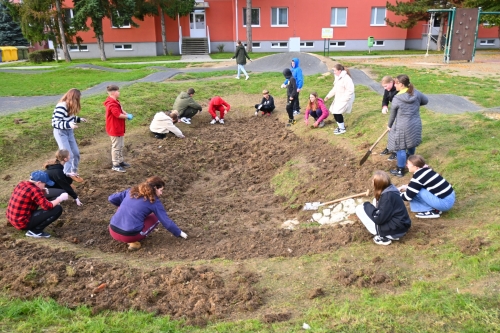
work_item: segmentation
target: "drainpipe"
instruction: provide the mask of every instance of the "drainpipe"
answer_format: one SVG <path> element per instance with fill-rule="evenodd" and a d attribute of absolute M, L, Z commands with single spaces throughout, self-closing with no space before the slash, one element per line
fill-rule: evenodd
<path fill-rule="evenodd" d="M 238 20 L 238 0 L 235 0 L 236 8 L 235 7 L 236 26 L 236 30 L 235 28 L 236 32 L 236 40 L 234 41 L 235 43 L 238 39 L 239 34 L 238 27 L 239 27 Z"/>

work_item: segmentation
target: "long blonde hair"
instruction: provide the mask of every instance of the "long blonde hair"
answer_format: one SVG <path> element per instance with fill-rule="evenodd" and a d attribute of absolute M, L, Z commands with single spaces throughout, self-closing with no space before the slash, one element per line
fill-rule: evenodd
<path fill-rule="evenodd" d="M 312 92 L 309 94 L 315 96 L 315 101 L 313 102 L 311 102 L 310 97 L 306 108 L 308 110 L 309 110 L 313 111 L 318 110 L 319 106 L 318 105 L 318 96 L 317 92 Z"/>
<path fill-rule="evenodd" d="M 72 88 L 63 96 L 59 102 L 66 102 L 66 108 L 68 112 L 68 115 L 72 115 L 70 116 L 76 115 L 80 112 L 81 108 L 80 101 L 81 94 L 80 90 L 76 89 L 77 88 Z"/>
<path fill-rule="evenodd" d="M 382 193 L 386 188 L 392 184 L 389 175 L 385 172 L 380 170 L 376 170 L 373 176 L 374 196 L 378 202 Z"/>
<path fill-rule="evenodd" d="M 57 164 L 61 164 L 62 161 L 70 156 L 70 155 L 69 151 L 65 149 L 61 149 L 61 150 L 56 151 L 54 159 L 47 160 L 44 165 L 44 167 L 46 170 L 48 166 Z"/>

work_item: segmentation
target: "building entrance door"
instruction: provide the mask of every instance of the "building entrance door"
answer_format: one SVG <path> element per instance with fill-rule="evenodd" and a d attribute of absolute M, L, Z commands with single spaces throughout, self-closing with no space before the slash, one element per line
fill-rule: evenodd
<path fill-rule="evenodd" d="M 194 10 L 196 11 L 190 13 L 190 37 L 195 38 L 205 38 L 206 36 L 205 12 L 204 10 L 203 10 Z"/>

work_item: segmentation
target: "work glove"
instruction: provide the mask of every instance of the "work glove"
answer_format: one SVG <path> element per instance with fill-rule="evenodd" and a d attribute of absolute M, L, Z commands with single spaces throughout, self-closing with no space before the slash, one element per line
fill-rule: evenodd
<path fill-rule="evenodd" d="M 61 201 L 66 201 L 68 199 L 68 195 L 67 193 L 63 193 L 57 198 Z"/>
<path fill-rule="evenodd" d="M 80 198 L 76 198 L 75 201 L 75 202 L 77 205 L 78 206 L 82 206 L 82 204 L 80 200 L 78 199 Z"/>
<path fill-rule="evenodd" d="M 75 122 L 70 122 L 69 124 L 71 128 L 71 129 L 75 129 L 78 128 L 78 127 Z"/>
<path fill-rule="evenodd" d="M 385 114 L 387 114 L 388 110 L 387 106 L 384 106 L 382 109 L 382 113 Z"/>
<path fill-rule="evenodd" d="M 188 235 L 185 233 L 181 231 L 180 237 L 181 237 L 185 239 L 187 239 Z"/>
<path fill-rule="evenodd" d="M 133 115 L 131 114 L 127 114 L 127 118 L 128 120 L 132 120 L 133 119 Z"/>

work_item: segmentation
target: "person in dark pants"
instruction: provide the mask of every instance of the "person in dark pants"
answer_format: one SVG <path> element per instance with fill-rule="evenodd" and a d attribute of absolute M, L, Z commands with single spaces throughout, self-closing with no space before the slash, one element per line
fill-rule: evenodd
<path fill-rule="evenodd" d="M 382 101 L 382 114 L 388 114 L 388 109 L 389 103 L 391 103 L 394 97 L 398 92 L 394 84 L 394 79 L 390 76 L 383 76 L 381 83 L 384 89 L 384 93 Z M 391 154 L 387 159 L 391 161 L 396 159 L 396 152 L 390 152 L 387 146 L 379 155 L 386 155 Z"/>
<path fill-rule="evenodd" d="M 297 87 L 297 97 L 293 100 L 295 101 L 293 107 L 293 114 L 296 115 L 300 114 L 300 110 L 299 99 L 300 92 L 303 87 L 304 77 L 302 71 L 300 67 L 300 60 L 297 58 L 292 58 L 291 63 L 291 67 L 290 67 L 292 74 L 296 81 Z M 285 80 L 281 87 L 284 88 L 288 85 L 288 80 Z"/>
<path fill-rule="evenodd" d="M 262 95 L 263 93 L 263 97 L 260 103 L 261 104 L 255 104 L 255 110 L 256 108 L 255 115 L 257 116 L 259 111 L 262 111 L 262 115 L 266 115 L 270 116 L 271 112 L 275 109 L 274 100 L 273 96 L 270 95 L 268 90 L 263 90 Z"/>
<path fill-rule="evenodd" d="M 49 238 L 50 234 L 44 231 L 46 227 L 55 221 L 61 216 L 63 209 L 59 204 L 68 199 L 68 193 L 63 193 L 51 202 L 44 195 L 46 184 L 50 186 L 55 185 L 44 171 L 39 170 L 31 173 L 30 180 L 20 182 L 15 188 L 9 201 L 6 213 L 7 220 L 18 230 L 27 230 L 26 237 L 43 238 Z"/>
<path fill-rule="evenodd" d="M 288 80 L 287 91 L 287 101 L 286 110 L 289 117 L 289 120 L 287 126 L 290 126 L 296 123 L 296 120 L 294 120 L 293 108 L 295 104 L 295 101 L 294 101 L 297 97 L 297 88 L 296 81 L 292 74 L 291 69 L 287 68 L 283 70 L 283 72 L 284 77 Z"/>
<path fill-rule="evenodd" d="M 174 100 L 173 110 L 177 110 L 179 114 L 180 121 L 189 125 L 191 124 L 191 119 L 197 114 L 202 111 L 202 107 L 194 101 L 193 97 L 195 93 L 194 88 L 190 88 L 185 92 L 181 92 L 177 97 L 175 101 Z"/>
<path fill-rule="evenodd" d="M 309 114 L 315 121 L 313 126 L 321 128 L 325 126 L 324 120 L 330 115 L 322 99 L 318 98 L 318 94 L 312 91 L 309 97 L 309 101 L 306 108 L 305 117 L 305 123 L 307 127 L 309 124 Z"/>
<path fill-rule="evenodd" d="M 45 167 L 45 171 L 49 177 L 54 183 L 54 185 L 45 184 L 47 188 L 47 192 L 45 195 L 48 200 L 53 200 L 65 192 L 74 199 L 76 204 L 80 207 L 82 204 L 78 196 L 72 186 L 73 180 L 72 178 L 67 176 L 63 171 L 64 165 L 69 162 L 71 157 L 69 151 L 65 149 L 61 149 L 56 152 L 55 158 L 46 162 L 44 166 Z"/>

